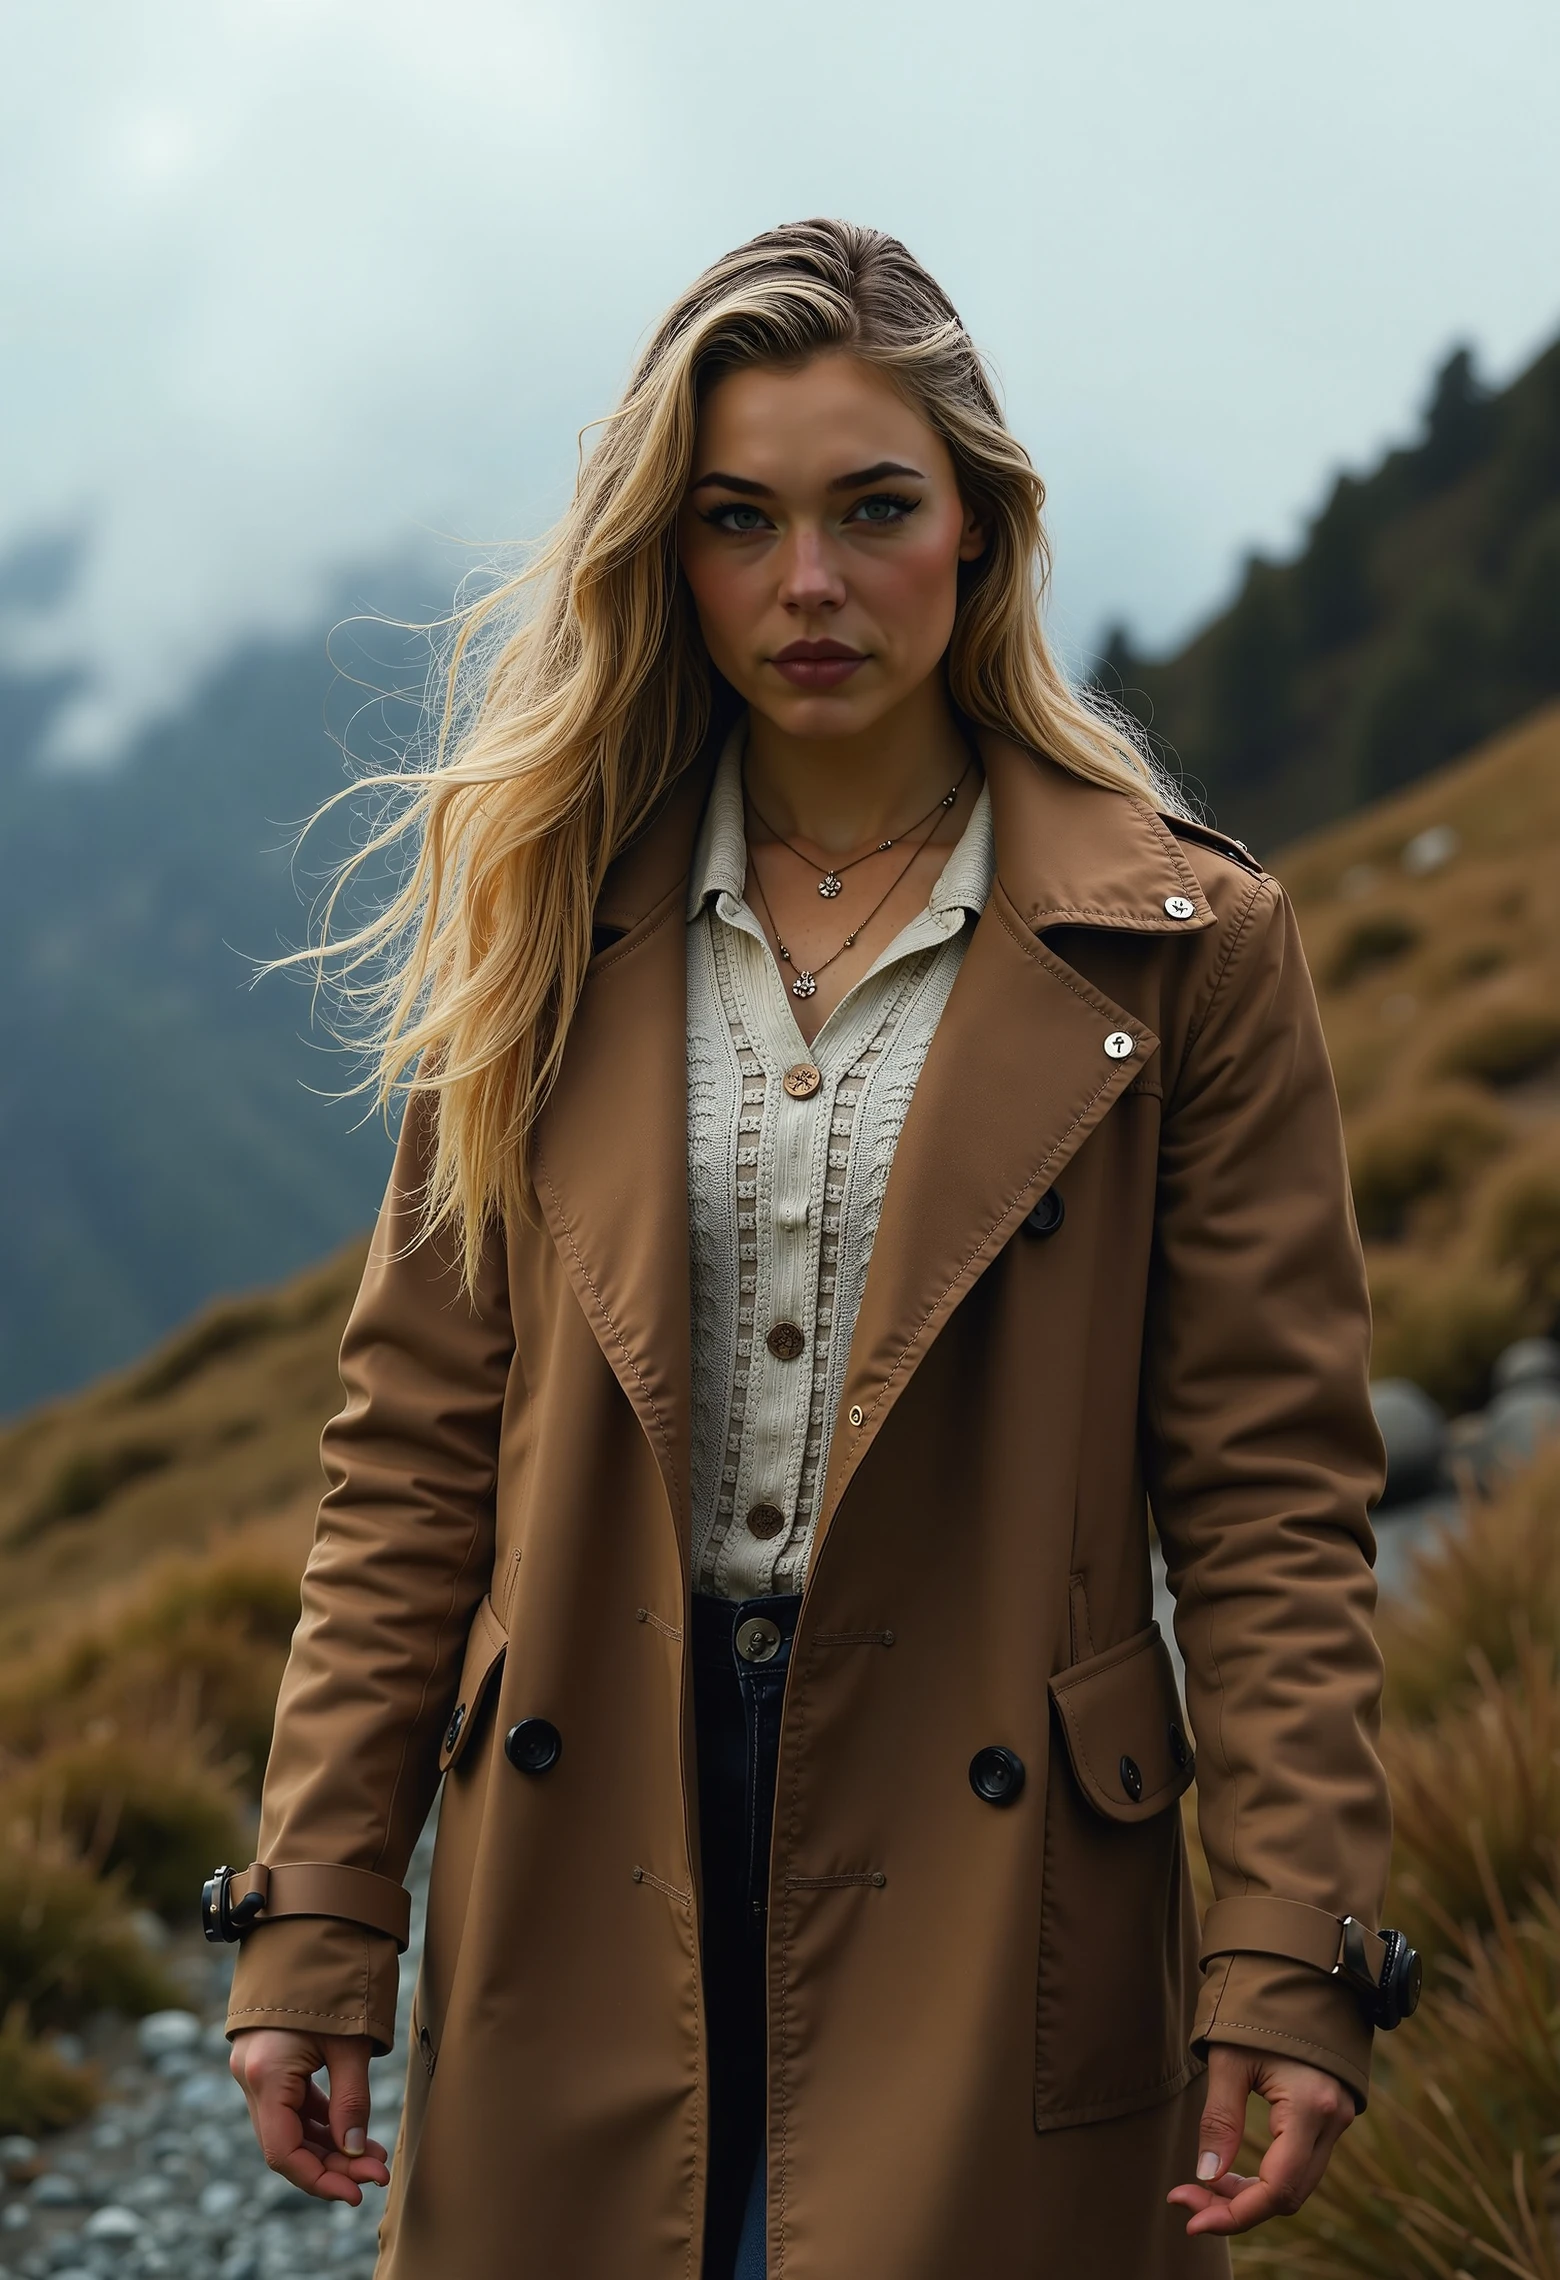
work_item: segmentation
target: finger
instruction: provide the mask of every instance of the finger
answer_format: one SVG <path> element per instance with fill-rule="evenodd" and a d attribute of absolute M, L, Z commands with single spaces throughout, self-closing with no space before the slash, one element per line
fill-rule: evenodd
<path fill-rule="evenodd" d="M 329 2098 L 329 2120 L 335 2145 L 348 2156 L 359 2157 L 366 2151 L 370 2101 L 368 2072 L 369 2044 L 366 2037 L 334 2040 L 328 2048 Z"/>
<path fill-rule="evenodd" d="M 246 2085 L 256 2135 L 268 2167 L 306 2194 L 326 2200 L 342 2199 L 356 2207 L 362 2197 L 358 2183 L 350 2177 L 327 2169 L 322 2155 L 309 2141 L 314 2125 L 306 2122 L 308 2081 L 293 2072 L 267 2072 L 256 2086 Z"/>
<path fill-rule="evenodd" d="M 1203 2234 L 1232 2235 L 1248 2231 L 1277 2215 L 1291 2213 L 1279 2205 L 1270 2187 L 1260 2179 L 1245 2178 L 1238 2181 L 1238 2188 L 1230 2199 L 1221 2198 L 1216 2190 L 1209 2192 L 1204 2206 L 1190 2217 L 1185 2228 L 1188 2236 L 1195 2237 Z"/>
<path fill-rule="evenodd" d="M 1207 2186 L 1225 2174 L 1237 2156 L 1244 2134 L 1248 2099 L 1259 2061 L 1256 2055 L 1237 2047 L 1215 2044 L 1209 2050 L 1206 2094 L 1199 2130 L 1199 2150 L 1196 2169 L 1197 2181 Z"/>
<path fill-rule="evenodd" d="M 1166 2197 L 1170 2205 L 1180 2207 L 1192 2214 L 1223 2206 L 1245 2191 L 1255 2182 L 1253 2178 L 1230 2170 L 1211 2185 L 1188 2183 L 1175 2186 Z"/>

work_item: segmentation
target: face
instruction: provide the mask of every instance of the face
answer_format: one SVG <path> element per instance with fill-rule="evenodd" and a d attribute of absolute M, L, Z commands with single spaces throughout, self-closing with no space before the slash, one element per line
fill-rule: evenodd
<path fill-rule="evenodd" d="M 732 374 L 712 388 L 701 413 L 690 483 L 678 519 L 679 554 L 713 663 L 755 710 L 792 735 L 831 738 L 864 731 L 911 696 L 939 669 L 954 625 L 958 566 L 983 552 L 985 533 L 959 496 L 952 459 L 943 441 L 883 375 L 848 355 L 829 353 L 793 371 L 758 366 Z"/>

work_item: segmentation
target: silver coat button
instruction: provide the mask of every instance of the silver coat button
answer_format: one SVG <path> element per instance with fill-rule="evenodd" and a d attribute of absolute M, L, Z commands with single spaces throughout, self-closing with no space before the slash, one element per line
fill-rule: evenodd
<path fill-rule="evenodd" d="M 776 1655 L 782 1642 L 781 1634 L 777 1626 L 765 1617 L 750 1617 L 739 1626 L 735 1635 L 735 1644 L 740 1655 L 751 1663 L 766 1663 Z"/>
<path fill-rule="evenodd" d="M 1104 1051 L 1110 1059 L 1118 1061 L 1131 1056 L 1135 1049 L 1134 1040 L 1127 1032 L 1117 1031 L 1109 1034 L 1104 1041 Z"/>
<path fill-rule="evenodd" d="M 1163 906 L 1166 913 L 1173 919 L 1182 921 L 1190 919 L 1195 916 L 1195 903 L 1185 895 L 1173 895 L 1166 898 Z"/>

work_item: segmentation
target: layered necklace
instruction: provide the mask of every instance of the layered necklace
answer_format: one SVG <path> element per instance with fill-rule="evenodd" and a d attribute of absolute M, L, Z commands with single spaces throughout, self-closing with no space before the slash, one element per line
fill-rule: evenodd
<path fill-rule="evenodd" d="M 777 957 L 794 975 L 789 991 L 802 1002 L 816 994 L 818 976 L 852 948 L 907 875 L 921 851 L 934 836 L 944 814 L 954 806 L 972 767 L 969 761 L 955 784 L 918 819 L 899 833 L 874 844 L 858 856 L 821 872 L 816 862 L 769 823 L 748 794 L 748 806 L 766 834 L 818 875 L 816 892 L 828 901 L 840 895 L 845 875 L 860 864 L 907 841 L 913 841 L 909 855 L 876 903 L 828 956 L 809 967 L 799 967 L 781 936 L 763 889 L 755 860 L 750 859 L 750 873 L 763 914 L 774 937 Z"/>

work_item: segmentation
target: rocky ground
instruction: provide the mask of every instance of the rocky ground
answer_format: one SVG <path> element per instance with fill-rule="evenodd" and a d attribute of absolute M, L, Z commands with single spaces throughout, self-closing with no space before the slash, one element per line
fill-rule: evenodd
<path fill-rule="evenodd" d="M 108 2094 L 89 2123 L 35 2145 L 26 2139 L 1 2139 L 0 2280 L 370 2280 L 382 2195 L 370 2187 L 359 2209 L 314 2201 L 268 2171 L 253 2138 L 242 2094 L 228 2072 L 224 2019 L 233 1951 L 199 1946 L 178 1960 L 187 1974 L 192 2010 L 159 2013 L 132 2028 L 108 2029 L 89 2055 L 101 2070 Z M 398 2050 L 372 2066 L 373 2135 L 392 2146 L 403 2093 L 406 2020 L 420 1947 L 430 1845 L 425 1839 L 409 1877 L 414 1900 L 411 1950 L 403 1960 Z"/>

